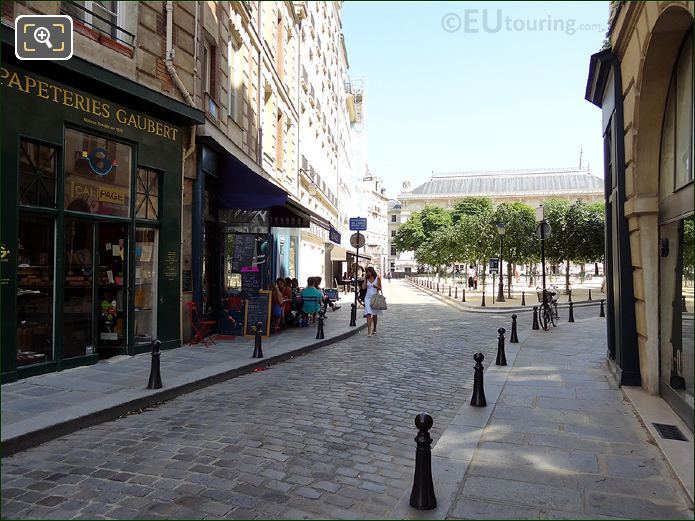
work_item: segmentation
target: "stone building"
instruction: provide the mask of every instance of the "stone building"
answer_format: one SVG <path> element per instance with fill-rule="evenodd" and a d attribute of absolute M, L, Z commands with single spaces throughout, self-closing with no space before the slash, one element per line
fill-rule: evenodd
<path fill-rule="evenodd" d="M 564 168 L 494 171 L 481 171 L 433 173 L 429 181 L 412 188 L 409 181 L 403 182 L 403 190 L 389 209 L 389 268 L 398 273 L 417 272 L 417 264 L 413 252 L 397 252 L 392 242 L 400 224 L 406 222 L 412 213 L 422 210 L 426 205 L 434 205 L 449 209 L 464 197 L 477 196 L 490 198 L 494 206 L 504 202 L 522 202 L 534 208 L 550 198 L 557 198 L 572 201 L 580 200 L 589 203 L 603 201 L 603 180 L 593 175 L 588 168 L 571 168 Z"/>
<path fill-rule="evenodd" d="M 591 57 L 585 98 L 602 109 L 603 123 L 607 233 L 607 312 L 609 357 L 623 386 L 642 386 L 648 394 L 662 397 L 680 417 L 689 430 L 693 429 L 693 157 L 693 2 L 613 2 L 611 6 L 609 47 Z M 692 449 L 689 472 L 692 491 Z"/>

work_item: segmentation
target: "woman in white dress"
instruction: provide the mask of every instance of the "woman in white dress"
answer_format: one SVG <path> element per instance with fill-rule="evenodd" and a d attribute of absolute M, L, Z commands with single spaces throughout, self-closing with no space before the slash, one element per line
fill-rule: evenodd
<path fill-rule="evenodd" d="M 368 336 L 376 335 L 378 316 L 382 314 L 382 310 L 376 310 L 371 308 L 371 298 L 375 295 L 382 289 L 381 280 L 373 267 L 369 266 L 366 270 L 365 277 L 365 283 L 367 291 L 364 299 L 365 307 L 365 315 L 367 319 L 368 331 Z"/>

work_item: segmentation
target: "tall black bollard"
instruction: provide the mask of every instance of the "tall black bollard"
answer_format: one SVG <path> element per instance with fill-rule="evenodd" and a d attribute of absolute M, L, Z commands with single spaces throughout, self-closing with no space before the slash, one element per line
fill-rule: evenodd
<path fill-rule="evenodd" d="M 605 317 L 604 305 L 604 301 L 603 298 L 600 302 L 600 312 L 599 317 Z"/>
<path fill-rule="evenodd" d="M 356 326 L 356 306 L 353 302 L 353 304 L 351 304 L 351 316 L 349 326 Z"/>
<path fill-rule="evenodd" d="M 318 313 L 318 321 L 316 339 L 323 339 L 325 338 L 324 333 L 324 327 L 325 311 L 321 309 Z"/>
<path fill-rule="evenodd" d="M 255 336 L 255 344 L 253 353 L 252 358 L 263 358 L 262 345 L 262 323 L 258 322 L 254 328 Z"/>
<path fill-rule="evenodd" d="M 482 294 L 481 307 L 486 307 L 485 299 L 485 295 L 484 290 Z"/>
<path fill-rule="evenodd" d="M 512 314 L 512 326 L 510 338 L 510 343 L 519 343 L 517 332 L 517 316 L 516 314 Z"/>
<path fill-rule="evenodd" d="M 498 348 L 497 352 L 496 365 L 501 366 L 506 366 L 507 364 L 506 360 L 505 347 L 505 337 L 504 339 L 505 329 L 500 327 L 498 330 L 499 335 L 498 340 Z"/>
<path fill-rule="evenodd" d="M 590 289 L 589 287 L 588 292 L 588 300 L 591 301 L 592 299 L 591 287 Z"/>
<path fill-rule="evenodd" d="M 525 297 L 525 292 L 522 291 L 522 297 L 521 304 L 522 306 L 526 306 Z"/>
<path fill-rule="evenodd" d="M 433 421 L 432 417 L 426 413 L 420 413 L 415 418 L 415 424 L 418 429 L 418 434 L 414 439 L 417 445 L 415 467 L 414 480 L 410 498 L 410 506 L 419 510 L 432 510 L 437 506 L 432 477 L 431 466 L 431 447 L 432 439 L 429 434 Z"/>
<path fill-rule="evenodd" d="M 687 312 L 686 302 L 686 298 L 684 294 L 682 297 L 682 309 L 681 311 L 682 313 Z"/>
<path fill-rule="evenodd" d="M 162 343 L 159 339 L 152 341 L 151 366 L 151 370 L 147 387 L 149 389 L 159 389 L 163 387 L 160 369 L 160 348 Z"/>
<path fill-rule="evenodd" d="M 438 294 L 440 290 L 439 286 L 439 282 L 437 282 L 436 289 L 436 290 Z"/>
<path fill-rule="evenodd" d="M 483 367 L 482 362 L 484 359 L 483 353 L 476 353 L 473 358 L 476 363 L 474 370 L 474 384 L 472 397 L 470 402 L 472 406 L 481 407 L 486 407 L 486 402 L 483 384 Z"/>
<path fill-rule="evenodd" d="M 449 286 L 448 297 L 451 297 L 452 295 L 451 290 L 451 286 Z"/>
<path fill-rule="evenodd" d="M 540 330 L 538 318 L 538 306 L 533 306 L 533 322 L 532 329 L 535 330 Z"/>
<path fill-rule="evenodd" d="M 573 302 L 570 301 L 569 304 L 569 316 L 568 321 L 569 323 L 573 323 L 575 322 L 573 312 Z"/>
<path fill-rule="evenodd" d="M 454 298 L 456 300 L 458 300 L 458 288 L 456 285 L 455 289 L 455 293 Z"/>
<path fill-rule="evenodd" d="M 465 288 L 462 288 L 462 302 L 466 302 Z"/>

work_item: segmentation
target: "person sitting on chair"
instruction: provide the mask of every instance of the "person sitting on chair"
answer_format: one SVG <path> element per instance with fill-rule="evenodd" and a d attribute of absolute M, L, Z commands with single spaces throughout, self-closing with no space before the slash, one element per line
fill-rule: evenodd
<path fill-rule="evenodd" d="M 330 307 L 332 311 L 335 311 L 341 307 L 340 305 L 337 305 L 332 302 L 329 297 L 324 294 L 320 287 L 322 279 L 321 277 L 314 277 L 314 284 L 315 288 L 321 292 L 322 298 L 321 302 L 322 302 L 324 306 Z"/>
<path fill-rule="evenodd" d="M 303 301 L 302 308 L 302 312 L 306 317 L 311 316 L 313 321 L 317 312 L 320 310 L 321 306 L 322 293 L 315 287 L 314 283 L 315 277 L 309 277 L 307 280 L 307 287 L 302 290 L 300 294 Z M 303 318 L 302 323 L 303 327 L 308 326 L 308 322 L 307 318 Z"/>

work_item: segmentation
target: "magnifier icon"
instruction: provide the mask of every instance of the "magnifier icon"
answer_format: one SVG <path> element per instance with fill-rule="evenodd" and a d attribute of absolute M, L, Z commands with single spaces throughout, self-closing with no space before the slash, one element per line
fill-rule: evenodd
<path fill-rule="evenodd" d="M 34 37 L 37 42 L 44 44 L 51 50 L 53 46 L 50 42 L 50 32 L 45 27 L 41 26 L 34 31 Z"/>

